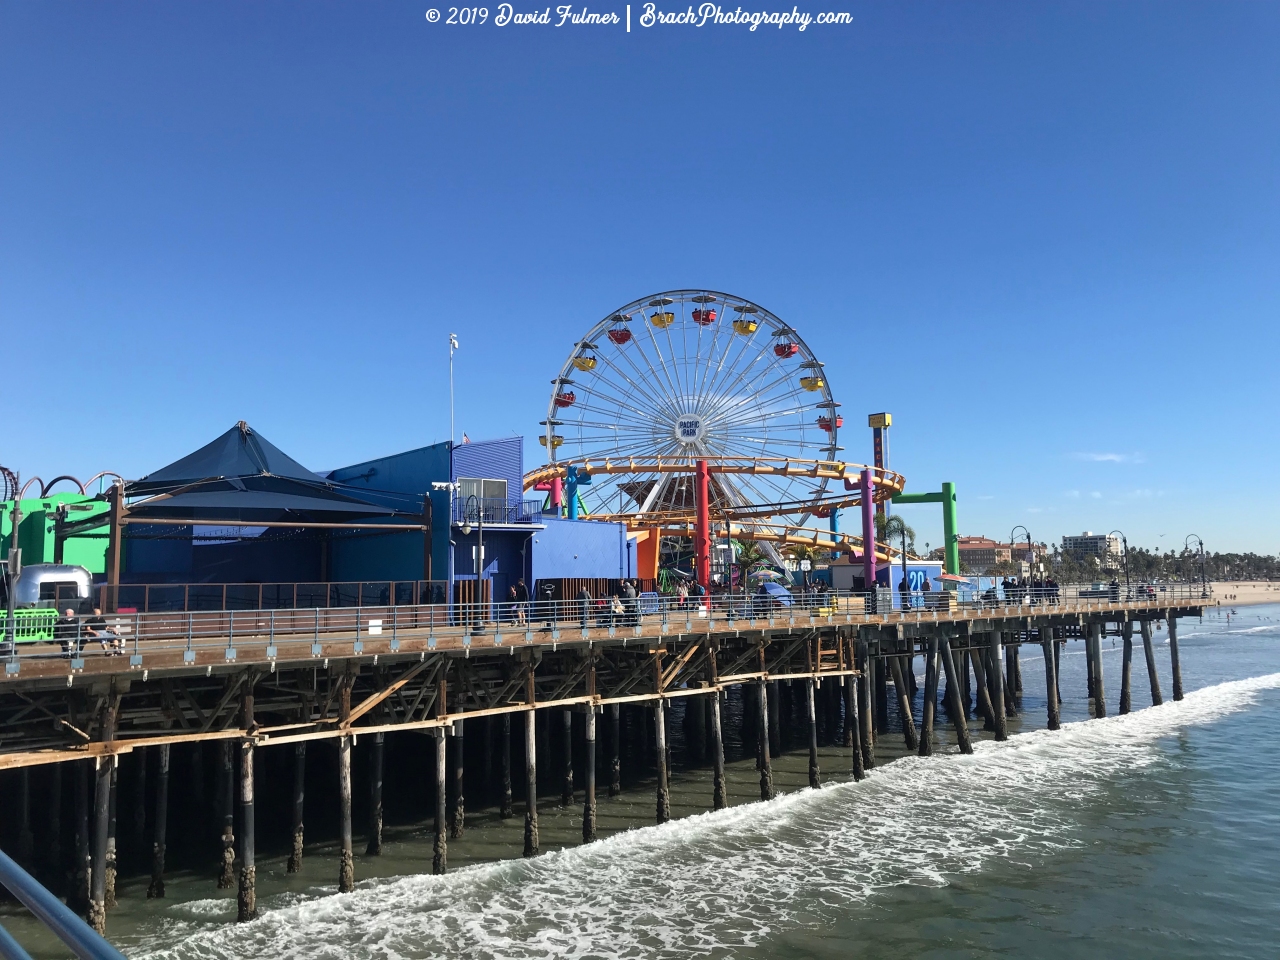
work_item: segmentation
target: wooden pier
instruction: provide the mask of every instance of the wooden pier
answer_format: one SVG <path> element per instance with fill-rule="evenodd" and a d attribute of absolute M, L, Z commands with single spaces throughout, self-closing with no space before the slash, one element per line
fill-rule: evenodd
<path fill-rule="evenodd" d="M 0 683 L 0 771 L 11 810 L 30 820 L 29 767 L 49 767 L 50 791 L 68 784 L 75 795 L 76 886 L 70 899 L 101 930 L 113 901 L 117 798 L 152 796 L 152 879 L 148 896 L 163 897 L 171 746 L 202 743 L 219 752 L 216 792 L 223 840 L 219 885 L 238 887 L 239 919 L 255 917 L 255 755 L 279 747 L 291 757 L 292 872 L 303 858 L 306 748 L 313 740 L 336 740 L 338 774 L 333 785 L 340 812 L 339 890 L 351 890 L 356 879 L 351 752 L 359 737 L 372 746 L 366 766 L 369 816 L 365 857 L 381 851 L 383 752 L 388 735 L 415 732 L 434 738 L 434 768 L 422 773 L 434 783 L 436 873 L 447 870 L 448 840 L 462 835 L 466 825 L 464 738 L 479 730 L 500 758 L 486 769 L 504 818 L 524 807 L 524 856 L 538 854 L 538 760 L 556 735 L 562 803 L 582 803 L 583 842 L 595 837 L 597 773 L 602 772 L 610 796 L 620 791 L 619 715 L 640 715 L 656 761 L 655 822 L 670 818 L 668 707 L 681 697 L 714 781 L 707 807 L 726 806 L 723 704 L 730 688 L 741 687 L 744 731 L 756 742 L 760 799 L 774 796 L 771 757 L 777 755 L 780 692 L 803 709 L 811 786 L 820 784 L 817 727 L 840 729 L 854 778 L 873 765 L 875 738 L 900 735 L 909 750 L 932 753 L 939 697 L 962 752 L 972 751 L 966 718 L 971 695 L 987 729 L 1004 740 L 1023 685 L 1017 647 L 1041 646 L 1048 692 L 1047 727 L 1058 727 L 1058 656 L 1066 637 L 1085 638 L 1094 715 L 1105 716 L 1099 638 L 1113 631 L 1124 638 L 1120 713 L 1132 708 L 1131 660 L 1135 624 L 1144 648 L 1153 704 L 1162 701 L 1151 638 L 1153 621 L 1168 622 L 1174 700 L 1183 696 L 1175 626 L 1179 617 L 1198 616 L 1207 602 L 1195 591 L 1116 600 L 1080 597 L 1033 603 L 935 606 L 876 615 L 863 595 L 828 597 L 821 608 L 761 609 L 748 600 L 719 600 L 709 609 L 633 602 L 619 615 L 573 601 L 527 610 L 529 622 L 490 622 L 429 606 L 154 614 L 114 619 L 126 641 L 119 655 L 23 644 Z M 142 750 L 155 751 L 152 780 L 119 786 L 119 757 Z M 925 657 L 924 707 L 918 719 L 912 710 L 916 656 Z M 896 700 L 902 729 L 887 731 L 888 699 Z M 62 764 L 77 761 L 72 778 L 62 777 Z"/>

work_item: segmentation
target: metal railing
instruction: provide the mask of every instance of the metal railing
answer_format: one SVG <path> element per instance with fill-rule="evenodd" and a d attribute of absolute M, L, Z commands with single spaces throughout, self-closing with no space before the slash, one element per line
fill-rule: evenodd
<path fill-rule="evenodd" d="M 947 590 L 892 594 L 884 587 L 872 594 L 824 590 L 789 593 L 722 593 L 699 597 L 644 593 L 634 597 L 580 597 L 522 602 L 475 601 L 444 604 L 107 614 L 92 633 L 88 617 L 61 618 L 53 636 L 42 641 L 0 645 L 8 675 L 19 674 L 23 662 L 66 658 L 73 672 L 84 668 L 86 656 L 128 656 L 129 669 L 200 662 L 275 661 L 283 653 L 287 658 L 361 655 L 372 641 L 372 652 L 399 652 L 401 640 L 423 641 L 432 650 L 439 639 L 469 647 L 473 634 L 489 634 L 488 644 L 511 644 L 572 638 L 575 631 L 657 630 L 660 635 L 776 625 L 853 624 L 906 620 L 938 620 L 1123 610 L 1125 596 L 1096 596 L 1092 585 L 1071 585 L 1010 596 L 965 598 L 960 592 Z M 1203 600 L 1199 584 L 1135 585 L 1127 602 L 1156 609 Z"/>
<path fill-rule="evenodd" d="M 111 588 L 104 584 L 96 584 L 89 605 L 105 610 L 111 607 L 133 613 L 238 610 L 291 609 L 372 606 L 410 606 L 448 602 L 448 580 L 408 580 L 404 581 L 376 581 L 272 583 L 121 584 Z M 59 585 L 53 608 L 62 611 L 67 604 L 76 609 L 84 603 L 74 596 L 75 585 Z M 115 603 L 108 603 L 108 591 L 114 589 Z"/>
<path fill-rule="evenodd" d="M 81 960 L 124 960 L 123 954 L 114 947 L 7 855 L 0 850 L 0 883 Z M 0 958 L 7 960 L 30 960 L 30 956 L 7 931 L 0 927 Z"/>
<path fill-rule="evenodd" d="M 451 519 L 454 524 L 468 523 L 475 525 L 482 520 L 484 524 L 505 524 L 532 523 L 542 518 L 543 500 L 524 500 L 514 504 L 503 498 L 488 498 L 478 501 L 474 498 L 457 497 L 452 501 Z"/>

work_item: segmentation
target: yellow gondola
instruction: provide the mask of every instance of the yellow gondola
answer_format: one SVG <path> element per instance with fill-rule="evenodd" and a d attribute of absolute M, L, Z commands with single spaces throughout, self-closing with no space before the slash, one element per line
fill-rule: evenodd
<path fill-rule="evenodd" d="M 597 358 L 589 355 L 584 355 L 573 358 L 573 364 L 578 370 L 586 372 L 593 370 L 597 365 Z"/>
<path fill-rule="evenodd" d="M 743 335 L 751 335 L 757 330 L 759 325 L 757 321 L 748 317 L 743 317 L 733 322 L 733 328 L 736 333 Z"/>
<path fill-rule="evenodd" d="M 664 329 L 670 326 L 674 321 L 674 313 L 670 312 L 656 311 L 649 316 L 649 318 L 652 325 L 660 329 Z"/>
<path fill-rule="evenodd" d="M 808 392 L 815 392 L 821 390 L 825 385 L 824 379 L 820 376 L 812 376 L 802 377 L 799 382 L 801 387 Z"/>
<path fill-rule="evenodd" d="M 554 434 L 551 439 L 551 444 L 552 450 L 562 445 L 564 441 L 563 437 Z M 549 444 L 546 435 L 539 435 L 539 444 L 545 447 Z"/>

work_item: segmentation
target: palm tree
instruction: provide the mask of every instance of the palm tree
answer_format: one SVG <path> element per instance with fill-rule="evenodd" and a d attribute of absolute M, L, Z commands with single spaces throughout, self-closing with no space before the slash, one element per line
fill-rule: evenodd
<path fill-rule="evenodd" d="M 902 589 L 904 596 L 904 606 L 909 583 L 907 573 L 907 567 L 908 543 L 910 543 L 910 550 L 914 552 L 914 545 L 915 531 L 904 521 L 900 515 L 894 514 L 885 517 L 883 524 L 879 522 L 879 514 L 877 518 L 877 527 L 882 529 L 883 540 L 887 543 L 893 539 L 901 539 L 902 570 L 903 572 Z"/>

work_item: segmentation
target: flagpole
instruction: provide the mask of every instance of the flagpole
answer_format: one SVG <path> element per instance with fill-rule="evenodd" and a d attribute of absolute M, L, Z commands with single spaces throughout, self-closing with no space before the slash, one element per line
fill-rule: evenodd
<path fill-rule="evenodd" d="M 450 441 L 451 447 L 454 443 L 455 432 L 454 421 L 454 392 L 453 359 L 455 350 L 458 348 L 458 340 L 456 334 L 450 332 L 449 339 L 449 379 L 450 401 Z"/>

